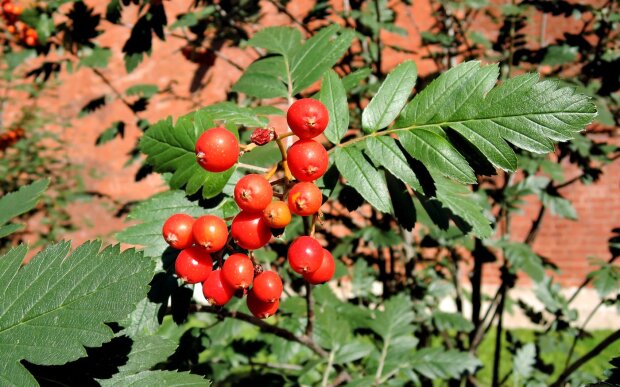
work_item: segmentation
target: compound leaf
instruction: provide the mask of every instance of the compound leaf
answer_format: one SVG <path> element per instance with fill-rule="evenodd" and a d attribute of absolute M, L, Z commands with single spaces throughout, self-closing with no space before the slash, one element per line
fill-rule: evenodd
<path fill-rule="evenodd" d="M 7 194 L 0 198 L 0 238 L 8 235 L 16 231 L 22 227 L 18 225 L 10 225 L 2 227 L 13 218 L 23 214 L 33 209 L 49 185 L 49 179 L 41 179 L 29 185 L 20 187 L 17 191 Z"/>
<path fill-rule="evenodd" d="M 60 365 L 86 355 L 85 347 L 97 347 L 113 338 L 114 332 L 105 323 L 118 321 L 126 317 L 145 296 L 154 271 L 152 261 L 133 249 L 121 252 L 119 246 L 112 246 L 100 251 L 101 242 L 86 242 L 69 255 L 70 243 L 64 242 L 49 247 L 37 255 L 26 266 L 20 266 L 28 250 L 23 246 L 10 251 L 0 259 L 0 291 L 3 295 L 0 305 L 0 367 L 3 371 L 3 378 L 8 384 L 23 385 L 35 384 L 18 362 L 23 359 L 36 364 L 49 365 Z"/>

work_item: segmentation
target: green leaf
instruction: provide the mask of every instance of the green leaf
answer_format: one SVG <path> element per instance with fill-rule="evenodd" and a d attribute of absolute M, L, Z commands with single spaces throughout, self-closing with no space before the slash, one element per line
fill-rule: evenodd
<path fill-rule="evenodd" d="M 99 381 L 103 387 L 120 387 L 143 386 L 198 386 L 202 387 L 210 385 L 210 382 L 205 379 L 201 376 L 187 372 L 165 371 L 145 371 L 135 374 L 117 374 L 112 379 L 102 380 Z"/>
<path fill-rule="evenodd" d="M 371 343 L 367 342 L 360 341 L 358 338 L 353 341 L 348 342 L 342 346 L 336 351 L 334 359 L 334 364 L 344 364 L 352 362 L 366 357 L 373 351 L 374 347 Z"/>
<path fill-rule="evenodd" d="M 103 131 L 96 141 L 96 145 L 102 145 L 116 138 L 117 136 L 124 137 L 125 129 L 125 123 L 121 121 L 115 121 L 110 127 Z"/>
<path fill-rule="evenodd" d="M 480 238 L 486 238 L 492 235 L 493 230 L 490 225 L 490 221 L 485 215 L 485 210 L 479 205 L 474 193 L 469 190 L 467 186 L 456 183 L 444 178 L 435 178 L 436 198 L 455 215 L 461 218 L 471 226 L 474 233 Z"/>
<path fill-rule="evenodd" d="M 541 64 L 555 66 L 573 62 L 576 60 L 578 53 L 578 47 L 571 46 L 567 45 L 556 45 L 554 46 L 548 46 L 546 51 L 547 51 L 541 63 Z"/>
<path fill-rule="evenodd" d="M 518 349 L 513 359 L 513 369 L 516 377 L 518 377 L 515 382 L 518 386 L 520 378 L 522 384 L 525 378 L 526 379 L 532 374 L 534 365 L 536 360 L 536 346 L 532 343 L 530 343 Z"/>
<path fill-rule="evenodd" d="M 394 139 L 388 136 L 376 136 L 368 137 L 365 141 L 367 151 L 372 158 L 374 162 L 378 163 L 393 174 L 396 177 L 417 191 L 422 192 L 422 188 L 415 174 L 409 165 L 408 161 Z"/>
<path fill-rule="evenodd" d="M 545 278 L 545 273 L 542 261 L 538 255 L 532 251 L 531 247 L 525 243 L 511 242 L 502 242 L 498 245 L 503 248 L 506 259 L 511 263 L 515 269 L 522 270 L 526 273 L 536 282 L 540 282 Z"/>
<path fill-rule="evenodd" d="M 3 295 L 0 308 L 0 367 L 3 371 L 10 370 L 2 376 L 11 383 L 22 386 L 27 379 L 18 362 L 23 359 L 36 364 L 47 365 L 59 365 L 86 355 L 85 347 L 97 347 L 113 338 L 113 330 L 103 323 L 118 321 L 128 315 L 139 301 L 145 297 L 153 272 L 153 262 L 132 249 L 121 252 L 119 246 L 109 247 L 100 252 L 101 242 L 89 242 L 79 247 L 69 256 L 70 243 L 64 242 L 49 247 L 37 255 L 26 266 L 20 266 L 27 252 L 25 246 L 13 249 L 0 259 L 0 291 Z M 26 384 L 33 384 L 31 380 Z"/>
<path fill-rule="evenodd" d="M 124 93 L 128 96 L 133 96 L 137 95 L 148 99 L 157 93 L 158 93 L 159 89 L 157 85 L 151 84 L 138 84 L 128 88 Z"/>
<path fill-rule="evenodd" d="M 357 190 L 363 198 L 379 211 L 386 213 L 390 213 L 392 209 L 386 182 L 380 172 L 376 170 L 364 156 L 360 150 L 354 147 L 337 147 L 335 153 L 335 162 L 338 169 L 342 175 L 346 178 L 349 185 Z"/>
<path fill-rule="evenodd" d="M 145 255 L 154 257 L 162 255 L 168 245 L 166 244 L 161 235 L 161 229 L 165 220 L 172 215 L 178 213 L 184 213 L 196 217 L 209 213 L 222 217 L 227 217 L 235 214 L 239 211 L 236 205 L 231 199 L 223 200 L 213 208 L 206 210 L 197 203 L 188 200 L 183 191 L 173 190 L 158 194 L 142 202 L 133 209 L 132 209 L 127 219 L 140 221 L 140 224 L 134 225 L 127 228 L 116 235 L 118 240 L 124 243 L 145 246 L 144 251 Z"/>
<path fill-rule="evenodd" d="M 361 81 L 368 78 L 368 77 L 372 72 L 370 68 L 361 68 L 351 73 L 346 75 L 342 80 L 343 85 L 346 91 L 350 91 L 357 86 L 358 86 Z"/>
<path fill-rule="evenodd" d="M 49 179 L 41 179 L 29 185 L 20 187 L 19 190 L 8 194 L 0 198 L 0 226 L 3 226 L 13 218 L 23 214 L 34 208 L 49 185 Z M 0 238 L 8 235 L 20 229 L 21 225 L 11 225 L 0 228 Z"/>
<path fill-rule="evenodd" d="M 352 268 L 351 279 L 352 294 L 356 297 L 366 297 L 371 294 L 372 286 L 375 279 L 374 273 L 365 260 L 359 258 L 355 263 Z M 350 241 L 346 244 L 351 245 Z"/>
<path fill-rule="evenodd" d="M 362 127 L 366 133 L 370 133 L 386 127 L 396 118 L 404 106 L 415 85 L 417 78 L 417 67 L 413 61 L 405 61 L 392 70 L 362 113 Z"/>
<path fill-rule="evenodd" d="M 455 330 L 459 332 L 468 332 L 472 331 L 474 327 L 472 322 L 467 319 L 460 313 L 454 313 L 444 312 L 437 310 L 432 313 L 433 321 L 438 330 L 441 331 Z"/>
<path fill-rule="evenodd" d="M 106 68 L 112 55 L 112 51 L 110 49 L 101 47 L 96 47 L 89 51 L 87 55 L 80 55 L 80 59 L 79 66 L 85 66 L 91 68 Z"/>
<path fill-rule="evenodd" d="M 152 335 L 133 339 L 131 350 L 127 356 L 127 362 L 119 368 L 119 373 L 137 373 L 141 371 L 150 369 L 157 364 L 165 361 L 171 355 L 172 355 L 178 346 L 177 342 L 158 335 Z"/>
<path fill-rule="evenodd" d="M 598 293 L 601 298 L 605 297 L 611 293 L 619 288 L 620 282 L 620 266 L 608 264 L 606 264 L 599 269 L 589 274 L 590 277 L 593 277 L 593 284 Z"/>
<path fill-rule="evenodd" d="M 331 26 L 324 28 L 310 38 L 302 45 L 297 47 L 292 53 L 290 60 L 290 71 L 293 84 L 293 94 L 297 94 L 305 89 L 321 78 L 324 73 L 334 66 L 351 45 L 354 35 L 353 31 L 349 30 L 340 31 L 340 27 L 333 23 Z"/>
<path fill-rule="evenodd" d="M 283 82 L 286 78 L 286 68 L 282 57 L 277 56 L 261 59 L 252 63 L 246 70 L 237 82 L 233 85 L 232 90 L 238 92 L 251 96 L 264 99 L 282 97 L 286 97 L 288 93 L 286 86 Z"/>
<path fill-rule="evenodd" d="M 339 348 L 350 340 L 351 331 L 346 319 L 332 308 L 328 307 L 324 307 L 316 311 L 316 315 L 314 331 L 315 338 L 318 344 L 322 347 L 331 350 L 335 350 Z"/>
<path fill-rule="evenodd" d="M 319 100 L 326 106 L 329 113 L 329 122 L 324 133 L 328 140 L 334 144 L 338 144 L 348 129 L 349 123 L 349 111 L 346 91 L 342 81 L 335 71 L 331 70 L 325 74 L 322 82 Z"/>
<path fill-rule="evenodd" d="M 22 224 L 7 224 L 9 225 L 0 226 L 0 238 L 2 238 L 21 230 L 26 226 Z"/>
<path fill-rule="evenodd" d="M 414 327 L 412 324 L 414 319 L 413 306 L 411 299 L 403 294 L 399 294 L 390 298 L 384 305 L 383 311 L 375 310 L 376 318 L 370 323 L 369 327 L 382 338 L 384 342 L 388 342 L 400 336 L 412 334 Z"/>
<path fill-rule="evenodd" d="M 477 183 L 476 177 L 473 171 L 461 154 L 443 137 L 429 130 L 423 129 L 414 129 L 416 130 L 400 132 L 399 137 L 400 141 L 403 146 L 412 157 L 422 162 L 431 171 L 457 180 L 462 183 L 468 184 Z"/>
<path fill-rule="evenodd" d="M 415 372 L 431 379 L 454 379 L 459 377 L 466 371 L 473 375 L 476 368 L 482 365 L 480 361 L 471 354 L 454 350 L 446 350 L 434 347 L 435 348 L 424 348 L 414 353 L 409 359 L 411 366 Z"/>
<path fill-rule="evenodd" d="M 563 218 L 573 220 L 577 220 L 578 216 L 576 210 L 570 201 L 558 195 L 552 195 L 546 192 L 542 191 L 540 195 L 542 203 L 548 208 L 553 215 L 559 216 Z"/>
<path fill-rule="evenodd" d="M 482 151 L 494 165 L 511 171 L 515 168 L 514 155 L 506 149 L 505 140 L 518 147 L 536 153 L 545 153 L 553 150 L 553 141 L 565 141 L 571 139 L 595 118 L 596 110 L 595 106 L 586 96 L 576 93 L 570 88 L 562 87 L 556 82 L 547 80 L 539 82 L 537 74 L 527 74 L 510 79 L 493 88 L 496 82 L 498 70 L 496 65 L 481 67 L 478 62 L 466 62 L 442 74 L 414 98 L 403 111 L 396 123 L 396 127 L 406 129 L 433 126 L 452 127 Z"/>
<path fill-rule="evenodd" d="M 301 38 L 301 33 L 297 28 L 281 26 L 279 27 L 271 27 L 263 29 L 256 33 L 248 42 L 249 45 L 256 47 L 263 48 L 287 57 L 291 56 L 292 52 L 300 46 Z"/>

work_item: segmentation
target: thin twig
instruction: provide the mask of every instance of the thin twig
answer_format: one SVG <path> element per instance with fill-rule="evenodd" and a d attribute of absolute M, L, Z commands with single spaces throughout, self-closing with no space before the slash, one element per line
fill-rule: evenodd
<path fill-rule="evenodd" d="M 212 306 L 195 305 L 196 311 L 209 313 L 217 315 L 222 318 L 231 318 L 247 322 L 258 327 L 262 332 L 269 333 L 282 338 L 286 340 L 299 343 L 305 346 L 317 354 L 322 357 L 327 357 L 329 353 L 320 347 L 309 337 L 305 335 L 296 335 L 290 331 L 268 323 L 250 315 L 241 312 L 229 310 Z"/>
<path fill-rule="evenodd" d="M 307 280 L 305 284 L 306 292 L 306 296 L 305 294 L 306 299 L 307 313 L 307 322 L 306 326 L 305 331 L 306 336 L 312 338 L 313 334 L 314 312 L 312 292 L 312 286 Z"/>
<path fill-rule="evenodd" d="M 599 308 L 604 304 L 605 300 L 601 298 L 601 301 L 592 310 L 587 317 L 580 328 L 578 333 L 574 337 L 568 354 L 564 365 L 564 369 L 566 369 L 572 359 L 572 356 L 577 343 L 581 335 L 585 328 Z"/>
<path fill-rule="evenodd" d="M 261 173 L 265 173 L 269 172 L 270 169 L 256 166 L 248 164 L 242 163 L 237 163 L 237 167 L 253 171 Z"/>

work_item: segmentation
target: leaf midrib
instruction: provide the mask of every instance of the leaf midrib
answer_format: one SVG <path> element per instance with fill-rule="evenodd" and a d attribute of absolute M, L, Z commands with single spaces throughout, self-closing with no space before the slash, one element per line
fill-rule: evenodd
<path fill-rule="evenodd" d="M 345 148 L 363 140 L 367 138 L 386 135 L 393 133 L 397 133 L 405 131 L 410 131 L 416 129 L 422 129 L 434 127 L 444 127 L 456 123 L 460 123 L 460 124 L 472 122 L 490 121 L 505 118 L 525 117 L 550 114 L 567 114 L 590 115 L 594 113 L 588 112 L 578 112 L 556 111 L 549 112 L 542 112 L 523 114 L 506 115 L 490 117 L 473 118 L 464 120 L 446 121 L 439 123 L 429 123 L 418 125 L 416 124 L 400 128 L 394 128 L 375 132 L 362 136 L 358 137 L 337 145 L 327 151 L 331 153 L 337 148 Z"/>

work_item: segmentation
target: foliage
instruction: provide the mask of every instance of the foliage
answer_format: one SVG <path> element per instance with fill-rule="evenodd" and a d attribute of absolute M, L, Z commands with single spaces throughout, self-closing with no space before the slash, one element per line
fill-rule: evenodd
<path fill-rule="evenodd" d="M 387 52 L 413 53 L 383 40 L 386 33 L 406 35 L 395 20 L 411 16 L 388 1 L 354 1 L 342 10 L 319 0 L 302 21 L 295 18 L 282 2 L 267 1 L 294 24 L 247 33 L 262 16 L 258 2 L 193 2 L 185 14 L 169 15 L 164 1 L 110 0 L 104 16 L 80 1 L 57 0 L 27 8 L 19 20 L 38 30 L 39 43 L 32 49 L 9 37 L 4 47 L 10 74 L 32 55 L 44 58 L 29 72 L 34 96 L 63 72 L 85 67 L 110 87 L 109 93 L 96 96 L 81 109 L 86 115 L 118 99 L 130 111 L 133 121 L 118 120 L 101 131 L 97 144 L 116 140 L 131 124 L 144 132 L 128 160 L 144 162 L 139 174 L 161 173 L 169 189 L 129 208 L 128 219 L 135 222 L 117 235 L 119 241 L 143 248 L 142 253 L 88 242 L 70 255 L 68 243 L 53 244 L 20 269 L 27 248 L 15 247 L 1 258 L 8 302 L 16 302 L 0 311 L 0 338 L 7 384 L 34 383 L 34 378 L 68 384 L 205 384 L 203 376 L 223 385 L 253 382 L 278 384 L 427 385 L 435 379 L 473 386 L 484 375 L 489 385 L 590 383 L 602 376 L 579 371 L 582 364 L 619 340 L 616 332 L 603 337 L 584 352 L 579 343 L 588 339 L 587 322 L 602 306 L 619 306 L 618 235 L 610 239 L 610 259 L 592 259 L 593 269 L 570 297 L 563 295 L 551 273 L 558 270 L 533 247 L 545 215 L 575 220 L 580 216 L 561 190 L 573 184 L 597 182 L 606 165 L 618 158 L 619 148 L 583 132 L 593 120 L 596 128 L 618 125 L 617 35 L 618 11 L 615 1 L 597 7 L 566 2 L 522 1 L 496 8 L 485 1 L 433 1 L 433 28 L 421 32 L 423 50 L 438 72 L 420 75 L 415 61 L 405 60 L 386 74 L 384 56 Z M 253 318 L 239 301 L 224 309 L 208 306 L 174 275 L 175 253 L 161 239 L 161 224 L 172 214 L 182 212 L 196 217 L 208 212 L 228 219 L 239 211 L 231 198 L 233 186 L 247 170 L 262 171 L 280 161 L 280 152 L 274 143 L 245 152 L 237 166 L 219 174 L 204 171 L 195 161 L 194 144 L 202 131 L 221 124 L 247 144 L 250 128 L 267 127 L 284 106 L 303 96 L 317 98 L 328 107 L 330 169 L 318 184 L 329 203 L 317 231 L 337 259 L 336 280 L 327 285 L 308 287 L 284 266 L 286 244 L 311 222 L 292 223 L 271 247 L 254 252 L 259 262 L 278 271 L 289 285 L 279 313 L 265 322 Z M 122 50 L 126 72 L 135 71 L 157 47 L 153 39 L 183 39 L 185 58 L 207 69 L 218 58 L 244 71 L 224 102 L 200 108 L 183 116 L 150 123 L 141 115 L 154 98 L 172 91 L 145 82 L 118 91 L 101 70 L 109 68 L 112 51 L 96 42 L 104 20 L 124 27 L 123 18 L 138 11 Z M 0 207 L 13 210 L 0 219 L 0 235 L 19 230 L 19 222 L 6 224 L 9 219 L 30 210 L 47 183 L 39 181 L 10 196 L 6 194 L 50 174 L 50 197 L 44 195 L 47 216 L 64 226 L 67 214 L 60 211 L 77 184 L 60 173 L 69 169 L 53 155 L 45 159 L 41 131 L 27 137 L 7 149 L 0 166 L 7 175 Z M 555 39 L 526 35 L 527 20 L 534 11 L 542 17 L 580 17 L 582 32 Z M 511 234 L 511 218 L 523 209 L 528 196 L 536 198 L 540 211 L 523 241 Z M 503 329 L 502 317 L 511 309 L 521 310 L 541 332 L 524 338 Z M 579 319 L 572 301 L 590 283 L 602 297 L 589 316 Z M 220 54 L 225 45 L 246 46 L 260 56 L 245 69 Z M 530 277 L 542 310 L 510 295 L 519 276 Z M 494 295 L 482 294 L 482 274 L 493 262 L 499 266 L 501 283 Z M 470 21 L 483 14 L 499 33 L 487 35 Z M 463 286 L 462 263 L 471 263 L 471 286 Z M 497 338 L 491 360 L 479 352 L 489 347 L 489 331 Z M 565 363 L 550 367 L 549 357 L 561 347 Z M 564 177 L 564 164 L 577 168 L 580 174 L 571 180 Z M 36 349 L 16 349 L 20 340 L 35 341 Z M 72 335 L 60 333 L 59 321 L 71 323 Z M 453 299 L 456 310 L 439 309 L 445 299 Z M 464 314 L 464 303 L 471 303 L 472 314 Z M 53 231 L 46 242 L 59 238 Z M 287 179 L 285 170 L 275 176 Z"/>

